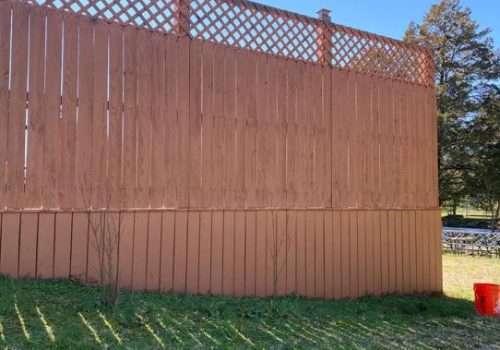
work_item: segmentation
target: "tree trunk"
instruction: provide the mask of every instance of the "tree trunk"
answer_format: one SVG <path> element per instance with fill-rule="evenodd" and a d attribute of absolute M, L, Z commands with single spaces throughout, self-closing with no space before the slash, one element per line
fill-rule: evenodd
<path fill-rule="evenodd" d="M 495 231 L 497 227 L 497 223 L 500 217 L 500 200 L 497 200 L 496 207 L 495 211 L 494 209 L 494 214 L 492 226 L 493 231 Z"/>

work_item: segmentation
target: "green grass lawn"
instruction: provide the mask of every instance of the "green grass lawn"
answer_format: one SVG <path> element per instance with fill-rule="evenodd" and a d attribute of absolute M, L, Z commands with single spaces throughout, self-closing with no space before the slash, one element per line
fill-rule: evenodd
<path fill-rule="evenodd" d="M 481 209 L 473 208 L 457 208 L 457 215 L 461 215 L 465 217 L 472 218 L 490 218 L 490 214 L 489 214 L 485 211 Z M 443 208 L 441 212 L 442 216 L 444 216 L 451 215 L 451 211 L 445 208 Z"/>
<path fill-rule="evenodd" d="M 99 290 L 68 282 L 16 281 L 0 278 L 0 347 L 18 349 L 42 349 L 46 348 L 71 349 L 105 348 L 146 349 L 178 348 L 193 349 L 217 348 L 330 349 L 399 348 L 403 349 L 464 348 L 500 349 L 500 320 L 480 318 L 475 315 L 472 302 L 471 282 L 487 278 L 494 282 L 500 282 L 500 260 L 480 258 L 444 256 L 444 277 L 446 293 L 450 298 L 404 297 L 365 298 L 355 301 L 323 301 L 288 298 L 269 300 L 245 299 L 240 300 L 215 297 L 195 297 L 138 293 L 123 293 L 118 306 L 112 310 L 99 305 Z"/>

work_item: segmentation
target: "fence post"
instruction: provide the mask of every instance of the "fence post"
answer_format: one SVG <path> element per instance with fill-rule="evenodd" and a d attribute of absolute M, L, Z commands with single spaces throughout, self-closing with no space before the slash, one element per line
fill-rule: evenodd
<path fill-rule="evenodd" d="M 190 30 L 190 20 L 189 16 L 190 4 L 190 0 L 177 0 L 177 7 L 175 16 L 177 20 L 176 29 L 176 34 L 180 36 L 189 36 Z"/>
<path fill-rule="evenodd" d="M 332 56 L 332 50 L 331 27 L 331 11 L 327 9 L 322 9 L 317 12 L 319 18 L 321 22 L 318 27 L 318 50 L 317 54 L 318 56 L 318 60 L 321 65 L 331 66 L 333 57 Z"/>

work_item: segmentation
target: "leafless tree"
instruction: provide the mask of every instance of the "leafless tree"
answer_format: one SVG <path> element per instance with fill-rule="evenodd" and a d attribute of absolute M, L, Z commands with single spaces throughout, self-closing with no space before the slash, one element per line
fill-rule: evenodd
<path fill-rule="evenodd" d="M 103 302 L 107 305 L 114 305 L 117 303 L 119 294 L 117 260 L 118 254 L 120 224 L 119 213 L 113 213 L 111 210 L 111 192 L 107 191 L 104 200 L 104 208 L 93 208 L 91 197 L 87 180 L 85 177 L 80 186 L 80 190 L 83 203 L 85 207 L 91 210 L 91 217 L 89 221 L 90 241 L 90 249 L 93 249 L 97 257 L 97 274 L 102 291 L 102 296 Z"/>

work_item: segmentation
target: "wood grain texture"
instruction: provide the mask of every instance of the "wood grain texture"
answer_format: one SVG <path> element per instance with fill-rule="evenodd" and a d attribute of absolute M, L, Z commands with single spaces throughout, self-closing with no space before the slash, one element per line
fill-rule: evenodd
<path fill-rule="evenodd" d="M 54 278 L 54 256 L 55 220 L 55 214 L 48 214 L 46 215 L 40 215 L 39 220 L 37 254 L 37 277 L 42 278 Z M 87 255 L 85 255 L 82 266 L 83 273 L 82 277 L 85 282 L 87 279 Z M 86 254 L 88 241 L 85 241 L 86 245 L 80 247 Z"/>
<path fill-rule="evenodd" d="M 8 133 L 9 107 L 9 77 L 10 69 L 9 65 L 11 54 L 10 50 L 11 24 L 11 3 L 7 2 L 1 2 L 0 5 L 0 109 L 2 112 L 0 119 L 0 209 L 3 209 L 8 203 L 6 196 L 6 165 L 8 145 L 7 138 Z M 38 15 L 40 24 L 43 17 Z M 38 93 L 40 93 L 40 89 L 38 89 Z"/>
<path fill-rule="evenodd" d="M 42 277 L 72 277 L 89 282 L 99 280 L 99 259 L 92 241 L 92 226 L 103 217 L 118 217 L 120 237 L 116 259 L 119 285 L 123 288 L 237 296 L 269 296 L 290 294 L 318 298 L 354 298 L 364 295 L 442 291 L 437 170 L 437 134 L 435 90 L 431 87 L 288 60 L 193 39 L 103 22 L 8 0 L 0 4 L 0 272 L 15 276 Z"/>
<path fill-rule="evenodd" d="M 70 276 L 71 254 L 72 233 L 73 213 L 58 213 L 55 217 L 56 222 L 55 225 L 55 235 L 54 242 L 55 240 L 54 257 L 54 278 L 67 278 Z"/>
<path fill-rule="evenodd" d="M 19 247 L 19 278 L 32 278 L 36 277 L 36 259 L 37 255 L 38 215 L 37 213 L 28 213 L 20 215 L 21 217 Z"/>

